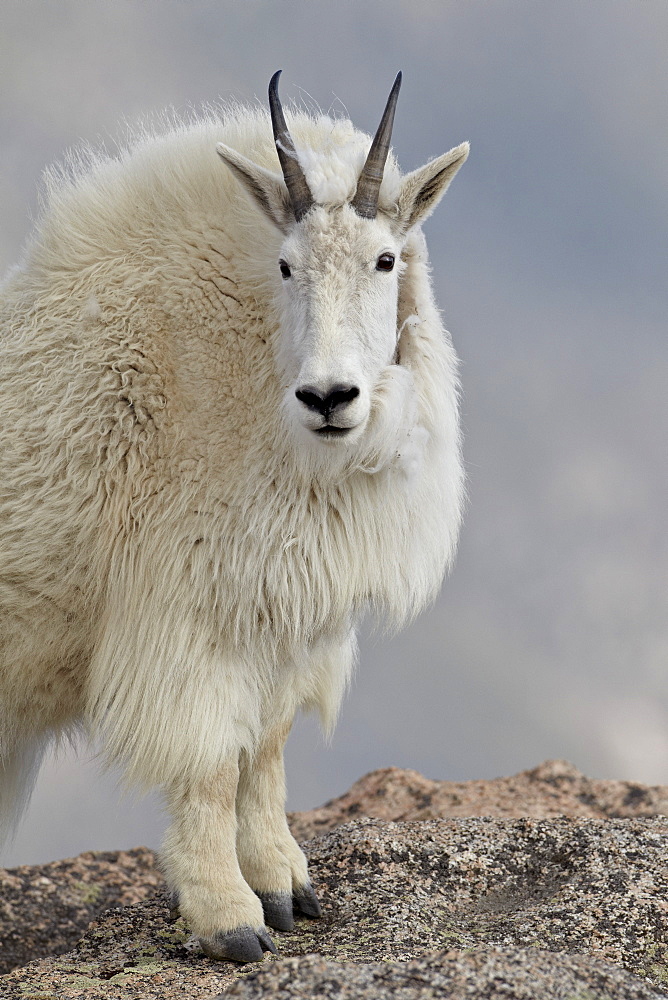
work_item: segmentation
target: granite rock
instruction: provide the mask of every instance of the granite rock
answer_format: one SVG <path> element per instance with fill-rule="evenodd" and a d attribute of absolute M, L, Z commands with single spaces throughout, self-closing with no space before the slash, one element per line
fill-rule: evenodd
<path fill-rule="evenodd" d="M 315 955 L 273 962 L 231 986 L 218 1000 L 229 997 L 257 1000 L 274 997 L 283 1000 L 301 1000 L 317 997 L 331 997 L 340 1000 L 464 1000 L 488 1000 L 658 1000 L 662 995 L 624 971 L 596 960 L 579 956 L 561 955 L 535 949 L 489 949 L 433 953 L 404 964 L 395 962 L 347 964 L 324 959 Z"/>
<path fill-rule="evenodd" d="M 375 771 L 358 780 L 347 793 L 317 809 L 289 815 L 291 829 L 300 841 L 328 831 L 353 818 L 366 816 L 389 820 L 423 820 L 436 818 L 478 816 L 550 818 L 562 815 L 605 818 L 668 815 L 668 786 L 645 786 L 627 782 L 589 779 L 566 761 L 555 760 L 510 777 L 460 782 L 430 780 L 414 770 L 390 768 Z M 0 871 L 0 974 L 38 957 L 63 953 L 76 942 L 92 919 L 109 907 L 134 903 L 151 895 L 163 884 L 154 853 L 144 847 L 129 851 L 109 852 L 88 852 L 73 859 Z"/>
<path fill-rule="evenodd" d="M 105 852 L 86 852 L 75 858 L 39 865 L 0 870 L 0 974 L 25 964 L 34 957 L 65 952 L 73 946 L 96 916 L 110 907 L 135 903 L 153 894 L 163 881 L 156 867 L 155 854 L 144 847 L 127 851 Z"/>
<path fill-rule="evenodd" d="M 589 778 L 565 760 L 548 760 L 536 767 L 509 777 L 456 782 L 432 780 L 413 770 L 390 767 L 374 771 L 361 778 L 343 795 L 316 809 L 288 814 L 291 828 L 299 841 L 330 830 L 344 822 L 364 816 L 388 820 L 425 820 L 438 818 L 483 816 L 517 818 L 525 817 L 548 818 L 564 815 L 597 818 L 619 818 L 668 816 L 668 786 L 649 786 L 630 782 Z"/>
<path fill-rule="evenodd" d="M 668 994 L 668 819 L 603 819 L 563 818 L 555 819 L 471 818 L 395 823 L 369 819 L 343 825 L 307 844 L 313 880 L 323 903 L 324 917 L 319 921 L 299 920 L 294 932 L 274 934 L 280 955 L 254 967 L 212 962 L 200 953 L 182 920 L 169 924 L 166 894 L 101 915 L 69 954 L 34 962 L 5 976 L 0 987 L 3 1000 L 146 998 L 208 1000 L 234 987 L 231 995 L 255 997 L 258 989 L 277 996 L 365 996 L 375 987 L 376 997 L 460 996 L 470 998 L 567 998 L 571 1000 L 643 1000 Z M 303 991 L 295 993 L 280 984 L 303 977 Z"/>

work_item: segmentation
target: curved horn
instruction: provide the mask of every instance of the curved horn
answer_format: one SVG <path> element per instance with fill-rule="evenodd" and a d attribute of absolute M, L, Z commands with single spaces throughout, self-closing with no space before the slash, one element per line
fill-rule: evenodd
<path fill-rule="evenodd" d="M 278 81 L 282 71 L 278 70 L 272 77 L 269 86 L 269 102 L 273 131 L 276 147 L 284 178 L 290 197 L 296 221 L 300 220 L 314 204 L 314 200 L 297 157 L 294 145 L 286 124 L 281 103 L 278 94 Z"/>
<path fill-rule="evenodd" d="M 383 177 L 383 173 L 390 146 L 395 111 L 403 73 L 399 72 L 394 82 L 380 123 L 358 181 L 356 192 L 350 204 L 357 214 L 364 218 L 372 219 L 376 217 L 379 192 Z"/>

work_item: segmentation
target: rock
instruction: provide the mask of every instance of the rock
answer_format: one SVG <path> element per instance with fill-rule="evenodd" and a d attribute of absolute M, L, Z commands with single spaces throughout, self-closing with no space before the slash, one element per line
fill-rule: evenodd
<path fill-rule="evenodd" d="M 208 1000 L 227 989 L 241 976 L 232 995 L 253 997 L 258 989 L 281 996 L 361 996 L 373 988 L 377 997 L 431 997 L 439 981 L 457 997 L 565 997 L 592 1000 L 626 997 L 641 1000 L 668 995 L 668 819 L 602 819 L 564 818 L 546 820 L 483 818 L 394 823 L 377 820 L 356 820 L 306 844 L 314 883 L 323 903 L 324 917 L 319 921 L 299 920 L 294 932 L 274 934 L 281 956 L 256 967 L 211 962 L 200 954 L 182 920 L 169 924 L 166 893 L 101 916 L 68 955 L 35 962 L 4 977 L 2 1000 L 35 1000 L 54 997 L 106 1000 L 127 997 Z M 304 993 L 279 992 L 293 971 L 299 982 L 303 971 Z M 535 993 L 526 992 L 536 979 Z"/>
<path fill-rule="evenodd" d="M 42 865 L 0 869 L 0 974 L 23 964 L 35 957 L 65 952 L 76 943 L 95 916 L 110 907 L 135 903 L 153 894 L 163 881 L 157 869 L 155 854 L 144 847 L 132 850 L 113 852 L 87 852 L 75 858 Z"/>
<path fill-rule="evenodd" d="M 649 787 L 626 782 L 589 779 L 566 761 L 547 761 L 535 768 L 507 778 L 461 782 L 433 781 L 412 770 L 385 768 L 362 777 L 345 795 L 309 812 L 292 813 L 289 817 L 293 832 L 300 841 L 330 830 L 351 819 L 369 816 L 387 820 L 423 820 L 444 817 L 489 816 L 549 818 L 563 815 L 606 818 L 668 815 L 668 786 Z M 63 954 L 75 943 L 92 920 L 109 907 L 137 902 L 155 893 L 164 881 L 155 866 L 155 854 L 144 847 L 122 852 L 89 852 L 76 858 L 44 865 L 0 870 L 0 974 L 40 956 Z"/>
<path fill-rule="evenodd" d="M 575 956 L 558 955 L 536 949 L 491 949 L 434 953 L 410 962 L 347 964 L 331 961 L 315 956 L 277 961 L 238 981 L 216 1000 L 234 997 L 246 1000 L 262 1000 L 272 996 L 287 1000 L 291 998 L 335 997 L 339 1000 L 445 1000 L 471 1000 L 478 997 L 487 1000 L 658 1000 L 662 995 L 624 971 L 596 960 Z"/>
<path fill-rule="evenodd" d="M 354 784 L 348 792 L 317 809 L 289 814 L 291 829 L 299 841 L 327 831 L 354 818 L 365 816 L 388 820 L 426 820 L 435 818 L 480 816 L 549 818 L 564 815 L 598 818 L 668 816 L 668 786 L 648 786 L 628 782 L 588 778 L 567 761 L 551 759 L 534 768 L 510 777 L 459 782 L 430 780 L 416 771 L 389 767 L 369 773 Z"/>
<path fill-rule="evenodd" d="M 561 818 L 554 820 L 461 819 L 403 823 L 362 820 L 339 828 L 309 844 L 317 891 L 328 904 L 328 926 L 315 922 L 306 928 L 312 937 L 309 951 L 358 961 L 408 959 L 442 947 L 470 948 L 485 945 L 535 947 L 557 952 L 589 954 L 643 975 L 668 959 L 668 855 L 668 820 L 601 820 Z"/>

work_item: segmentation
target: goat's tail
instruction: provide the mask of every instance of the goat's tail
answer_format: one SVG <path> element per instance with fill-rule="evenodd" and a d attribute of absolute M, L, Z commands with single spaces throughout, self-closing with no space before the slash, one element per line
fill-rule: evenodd
<path fill-rule="evenodd" d="M 4 742 L 0 733 L 0 846 L 14 836 L 20 820 L 28 804 L 43 757 L 49 742 L 48 738 L 41 736 L 26 738 L 8 743 Z"/>

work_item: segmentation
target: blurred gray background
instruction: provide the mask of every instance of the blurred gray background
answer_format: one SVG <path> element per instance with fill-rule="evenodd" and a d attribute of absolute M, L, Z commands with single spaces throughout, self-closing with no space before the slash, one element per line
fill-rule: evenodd
<path fill-rule="evenodd" d="M 590 775 L 668 783 L 668 524 L 666 519 L 668 407 L 667 267 L 668 149 L 668 6 L 665 1 L 379 0 L 327 3 L 316 0 L 108 0 L 3 0 L 0 9 L 0 267 L 11 266 L 28 231 L 41 169 L 81 139 L 109 141 L 122 125 L 168 106 L 182 112 L 223 95 L 264 102 L 269 75 L 281 67 L 283 98 L 312 98 L 324 108 L 344 106 L 357 125 L 373 131 L 397 69 L 405 71 L 393 143 L 406 171 L 467 138 L 473 154 L 427 228 L 438 298 L 461 356 L 470 501 L 456 568 L 434 609 L 396 639 L 364 638 L 360 668 L 331 746 L 325 746 L 312 719 L 298 721 L 287 751 L 290 808 L 310 808 L 343 791 L 367 770 L 390 765 L 413 767 L 434 778 L 463 779 L 513 773 L 550 757 L 566 757 Z M 48 761 L 18 838 L 0 857 L 5 865 L 51 860 L 86 850 L 158 845 L 165 823 L 158 799 L 132 800 L 119 794 L 116 775 L 102 774 L 89 748 Z"/>

